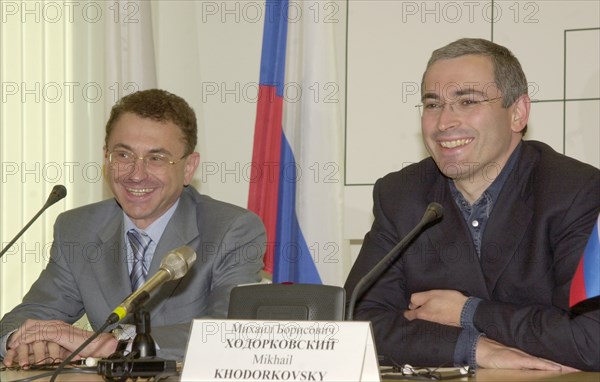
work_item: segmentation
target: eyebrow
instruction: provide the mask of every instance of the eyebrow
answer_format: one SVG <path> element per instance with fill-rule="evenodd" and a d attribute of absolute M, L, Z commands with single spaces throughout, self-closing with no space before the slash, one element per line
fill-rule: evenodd
<path fill-rule="evenodd" d="M 147 154 L 157 154 L 172 155 L 171 152 L 163 148 L 155 148 L 157 149 L 153 149 L 149 150 Z M 135 153 L 134 149 L 130 146 L 126 144 L 121 143 L 117 143 L 113 148 L 113 150 L 117 148 L 119 148 L 127 150 L 132 152 Z"/>
<path fill-rule="evenodd" d="M 460 97 L 466 95 L 479 95 L 484 97 L 486 96 L 482 91 L 473 89 L 474 88 L 465 88 L 467 89 L 462 89 L 455 92 L 452 95 L 453 98 Z M 427 92 L 422 95 L 421 100 L 431 99 L 440 100 L 441 98 L 437 93 L 431 92 Z"/>
<path fill-rule="evenodd" d="M 430 92 L 428 93 L 424 93 L 421 98 L 421 100 L 430 99 L 434 99 L 438 100 L 440 99 L 439 95 L 435 93 Z"/>

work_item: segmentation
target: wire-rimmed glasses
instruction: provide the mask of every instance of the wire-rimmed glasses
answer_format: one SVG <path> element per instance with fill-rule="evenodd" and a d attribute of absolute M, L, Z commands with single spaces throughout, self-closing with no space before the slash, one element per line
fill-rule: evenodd
<path fill-rule="evenodd" d="M 185 158 L 187 154 L 175 161 L 172 160 L 167 156 L 161 153 L 151 153 L 143 156 L 139 156 L 128 150 L 117 149 L 112 151 L 108 152 L 108 160 L 111 165 L 123 169 L 128 169 L 133 168 L 137 160 L 142 160 L 147 170 L 161 170 L 171 165 L 176 164 Z"/>
<path fill-rule="evenodd" d="M 452 101 L 442 101 L 441 99 L 433 98 L 428 98 L 424 100 L 422 104 L 415 105 L 419 110 L 419 112 L 422 117 L 439 115 L 443 111 L 445 106 L 449 106 L 453 112 L 463 115 L 469 114 L 479 108 L 483 104 L 496 101 L 502 98 L 502 96 L 491 98 L 479 99 L 471 95 L 466 95 L 464 96 L 460 96 L 456 99 Z"/>
<path fill-rule="evenodd" d="M 403 365 L 396 365 L 386 372 L 382 372 L 382 376 L 384 376 L 388 379 L 393 379 L 395 378 L 407 380 L 448 380 L 465 378 L 473 375 L 475 371 L 468 366 L 446 369 L 436 368 L 414 367 L 408 364 Z"/>

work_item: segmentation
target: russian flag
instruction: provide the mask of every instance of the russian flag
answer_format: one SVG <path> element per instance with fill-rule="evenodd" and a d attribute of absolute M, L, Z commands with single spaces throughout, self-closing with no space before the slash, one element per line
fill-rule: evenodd
<path fill-rule="evenodd" d="M 600 216 L 599 216 L 590 236 L 582 257 L 579 263 L 573 278 L 570 291 L 570 305 L 571 307 L 582 301 L 593 297 L 600 296 Z"/>
<path fill-rule="evenodd" d="M 286 0 L 266 0 L 266 7 L 257 109 L 248 208 L 261 216 L 266 228 L 268 244 L 265 256 L 265 270 L 272 275 L 272 282 L 319 283 L 343 285 L 342 246 L 342 156 L 343 129 L 338 75 L 335 70 L 335 39 L 332 29 L 335 25 L 314 22 L 314 3 L 296 2 L 290 3 Z"/>

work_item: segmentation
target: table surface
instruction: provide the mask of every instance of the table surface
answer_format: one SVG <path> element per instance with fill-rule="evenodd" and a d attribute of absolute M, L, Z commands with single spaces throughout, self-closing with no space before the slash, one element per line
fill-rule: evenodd
<path fill-rule="evenodd" d="M 600 382 L 600 372 L 589 372 L 563 373 L 528 370 L 479 369 L 473 376 L 453 379 L 450 381 L 468 381 L 491 382 L 523 381 L 586 382 Z M 55 382 L 98 382 L 103 381 L 102 376 L 95 374 L 86 374 L 79 373 L 75 374 L 64 374 L 59 376 Z M 13 382 L 47 372 L 39 371 L 2 371 L 0 374 L 0 381 L 5 382 Z M 406 381 L 410 379 L 404 379 L 399 375 L 385 376 L 382 381 Z M 180 377 L 170 377 L 166 379 L 160 379 L 164 382 L 178 382 Z M 50 377 L 48 376 L 44 378 L 36 379 L 34 381 L 49 381 Z"/>

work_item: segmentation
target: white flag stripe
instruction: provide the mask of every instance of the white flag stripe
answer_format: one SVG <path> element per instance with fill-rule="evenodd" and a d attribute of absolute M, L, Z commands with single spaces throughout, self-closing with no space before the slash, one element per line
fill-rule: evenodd
<path fill-rule="evenodd" d="M 343 166 L 343 124 L 341 111 L 342 103 L 339 96 L 341 88 L 335 68 L 336 56 L 334 29 L 339 24 L 326 22 L 308 17 L 304 17 L 298 22 L 289 22 L 288 27 L 286 73 L 286 87 L 290 92 L 284 96 L 283 130 L 293 150 L 298 167 L 297 181 L 296 210 L 301 229 L 320 275 L 323 284 L 336 285 L 344 285 L 344 272 L 342 240 Z M 295 6 L 302 6 L 302 15 L 310 15 L 315 2 L 298 2 Z"/>

